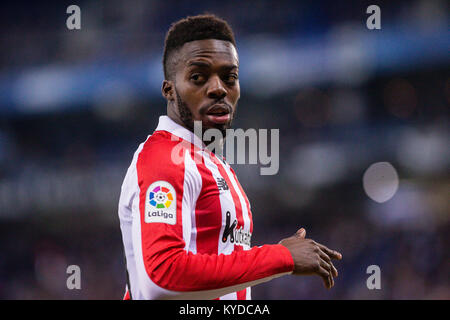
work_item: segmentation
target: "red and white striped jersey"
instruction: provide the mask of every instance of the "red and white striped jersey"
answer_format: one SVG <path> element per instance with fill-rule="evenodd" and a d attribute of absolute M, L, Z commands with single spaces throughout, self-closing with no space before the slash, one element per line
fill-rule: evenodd
<path fill-rule="evenodd" d="M 251 286 L 293 272 L 293 259 L 287 248 L 278 244 L 251 247 L 250 241 L 253 230 L 252 214 L 250 203 L 232 168 L 225 162 L 207 149 L 201 139 L 189 130 L 179 125 L 166 116 L 161 116 L 156 130 L 136 151 L 123 183 L 119 203 L 119 216 L 129 278 L 124 299 L 144 299 L 251 299 Z"/>

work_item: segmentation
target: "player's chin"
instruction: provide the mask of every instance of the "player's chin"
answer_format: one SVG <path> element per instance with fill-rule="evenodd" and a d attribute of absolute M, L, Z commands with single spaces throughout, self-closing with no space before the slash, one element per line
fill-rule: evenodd
<path fill-rule="evenodd" d="M 224 131 L 231 128 L 231 121 L 228 122 L 224 124 L 216 124 L 212 127 L 215 128 L 223 132 L 226 132 Z"/>
<path fill-rule="evenodd" d="M 207 121 L 203 121 L 203 125 L 204 131 L 208 130 L 209 129 L 216 129 L 220 130 L 224 135 L 226 130 L 227 129 L 231 128 L 232 119 L 231 118 L 226 122 L 220 123 L 216 123 L 216 122 L 205 120 Z"/>

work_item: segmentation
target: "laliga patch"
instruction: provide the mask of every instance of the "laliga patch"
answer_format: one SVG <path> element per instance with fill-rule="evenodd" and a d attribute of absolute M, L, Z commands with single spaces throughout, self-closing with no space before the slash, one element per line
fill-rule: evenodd
<path fill-rule="evenodd" d="M 176 225 L 176 194 L 175 190 L 171 184 L 165 181 L 156 181 L 150 185 L 146 192 L 145 215 L 145 223 L 152 223 L 156 222 L 165 223 L 172 225 Z"/>

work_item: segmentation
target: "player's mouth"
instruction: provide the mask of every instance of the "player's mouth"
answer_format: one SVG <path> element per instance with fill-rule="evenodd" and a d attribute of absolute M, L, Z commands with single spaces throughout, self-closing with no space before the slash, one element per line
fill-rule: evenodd
<path fill-rule="evenodd" d="M 231 118 L 231 111 L 228 105 L 224 104 L 216 104 L 212 106 L 206 111 L 205 115 L 209 122 L 211 122 L 217 124 L 224 124 L 229 122 Z"/>

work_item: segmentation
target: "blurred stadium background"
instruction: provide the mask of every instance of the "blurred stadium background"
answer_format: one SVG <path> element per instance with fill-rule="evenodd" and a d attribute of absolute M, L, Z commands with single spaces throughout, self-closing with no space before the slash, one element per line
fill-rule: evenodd
<path fill-rule="evenodd" d="M 0 299 L 121 299 L 124 292 L 125 276 L 121 237 L 117 217 L 117 205 L 121 183 L 135 148 L 155 129 L 159 115 L 165 113 L 165 102 L 159 93 L 163 77 L 161 63 L 164 35 L 171 23 L 179 18 L 208 11 L 225 18 L 233 26 L 237 39 L 241 65 L 241 96 L 234 128 L 280 128 L 280 170 L 276 176 L 259 176 L 260 165 L 233 165 L 251 201 L 255 227 L 252 244 L 276 243 L 302 226 L 307 229 L 307 236 L 342 252 L 344 259 L 336 264 L 340 274 L 333 289 L 327 292 L 319 277 L 284 277 L 253 288 L 253 299 L 450 299 L 449 266 L 450 167 L 449 118 L 450 87 L 449 66 L 450 32 L 448 2 L 444 1 L 267 1 L 115 1 L 1 2 L 0 18 Z M 389 162 L 399 177 L 379 172 L 374 181 L 362 182 L 368 167 L 377 162 Z M 76 3 L 81 9 L 81 30 L 68 31 L 66 7 Z M 381 7 L 381 30 L 368 30 L 366 7 L 375 3 Z M 81 290 L 68 290 L 66 268 L 73 263 L 81 267 Z M 368 290 L 366 268 L 374 264 L 381 268 L 381 290 Z M 389 194 L 380 202 L 374 201 L 369 188 L 375 188 L 375 194 Z"/>

